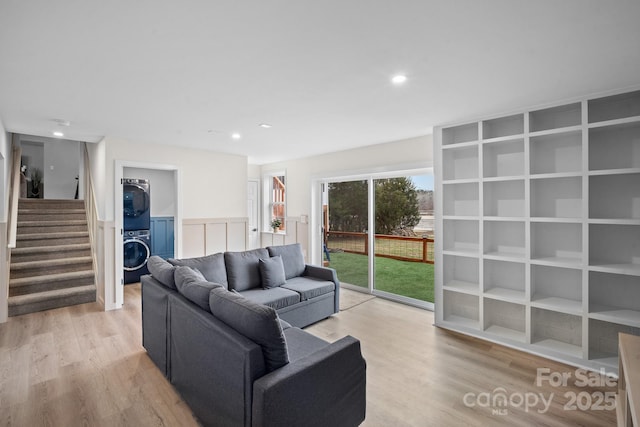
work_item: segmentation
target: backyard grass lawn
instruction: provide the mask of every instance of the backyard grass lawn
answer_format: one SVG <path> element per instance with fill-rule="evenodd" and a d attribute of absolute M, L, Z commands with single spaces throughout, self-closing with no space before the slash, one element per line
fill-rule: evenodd
<path fill-rule="evenodd" d="M 434 298 L 434 272 L 433 265 L 424 263 L 400 261 L 382 257 L 375 257 L 375 288 L 379 290 L 409 297 L 424 301 L 433 302 Z M 348 253 L 331 253 L 330 267 L 336 269 L 338 278 L 342 282 L 367 288 L 367 256 Z"/>

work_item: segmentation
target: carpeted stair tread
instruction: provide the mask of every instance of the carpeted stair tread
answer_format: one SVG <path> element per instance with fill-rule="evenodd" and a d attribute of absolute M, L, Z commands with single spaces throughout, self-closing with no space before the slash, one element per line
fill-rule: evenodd
<path fill-rule="evenodd" d="M 9 306 L 13 306 L 38 301 L 49 298 L 65 298 L 74 295 L 90 292 L 95 292 L 95 285 L 85 285 L 87 286 L 76 287 L 35 293 L 31 294 L 15 296 L 9 298 Z"/>
<path fill-rule="evenodd" d="M 52 274 L 37 276 L 33 276 L 14 279 L 10 279 L 9 282 L 10 287 L 21 286 L 39 283 L 53 282 L 71 280 L 69 279 L 90 278 L 94 277 L 94 270 L 82 270 L 72 272 Z"/>
<path fill-rule="evenodd" d="M 53 239 L 57 239 L 71 237 L 89 237 L 89 231 L 74 231 L 72 232 L 52 232 L 44 234 L 40 233 L 19 234 L 15 237 L 17 241 L 24 240 L 30 240 Z"/>
<path fill-rule="evenodd" d="M 50 208 L 39 209 L 29 208 L 23 208 L 18 210 L 18 214 L 58 214 L 77 213 L 84 214 L 86 210 L 78 208 L 58 208 L 60 209 Z"/>
<path fill-rule="evenodd" d="M 54 290 L 8 297 L 9 315 L 14 316 L 50 309 L 91 302 L 95 302 L 96 298 L 96 289 L 95 285 L 88 285 Z"/>
<path fill-rule="evenodd" d="M 17 225 L 18 228 L 25 227 L 35 227 L 44 226 L 48 227 L 55 226 L 81 225 L 87 225 L 86 219 L 78 220 L 62 220 L 56 219 L 54 220 L 45 220 L 23 221 L 18 221 Z"/>
<path fill-rule="evenodd" d="M 80 206 L 84 206 L 84 200 L 78 199 L 47 199 L 25 198 L 21 198 L 19 201 L 19 207 L 23 206 L 34 205 L 38 206 L 49 205 L 47 206 L 55 205 L 74 206 L 72 205 Z"/>
<path fill-rule="evenodd" d="M 79 244 L 55 245 L 45 246 L 23 247 L 12 249 L 12 256 L 17 255 L 39 253 L 59 252 L 75 250 L 89 249 L 91 248 L 90 243 L 77 243 Z"/>
<path fill-rule="evenodd" d="M 24 270 L 38 268 L 46 268 L 61 266 L 79 264 L 83 263 L 92 262 L 91 256 L 85 256 L 83 257 L 77 257 L 51 260 L 33 261 L 14 263 L 11 264 L 11 270 Z"/>

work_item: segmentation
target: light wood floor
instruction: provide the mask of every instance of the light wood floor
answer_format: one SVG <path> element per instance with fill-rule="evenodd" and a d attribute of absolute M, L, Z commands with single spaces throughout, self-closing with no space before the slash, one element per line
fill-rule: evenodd
<path fill-rule="evenodd" d="M 482 341 L 469 338 L 433 327 L 433 313 L 375 298 L 352 307 L 329 319 L 307 328 L 309 332 L 331 341 L 348 334 L 360 338 L 367 365 L 367 418 L 363 426 L 577 426 L 615 426 L 615 411 L 600 410 L 586 411 L 562 409 L 567 402 L 566 393 L 585 393 L 582 403 L 599 392 L 612 392 L 615 388 L 589 387 L 574 387 L 574 368 Z M 121 310 L 103 313 L 95 303 L 15 317 L 0 326 L 0 426 L 197 426 L 189 409 L 147 356 L 141 345 L 140 306 L 140 285 L 125 286 L 125 307 Z M 475 403 L 478 396 L 493 396 L 496 388 L 501 388 L 515 403 L 506 407 L 506 414 L 493 416 L 491 407 L 469 407 L 463 402 Z M 566 372 L 572 375 L 567 387 L 536 386 L 536 369 L 545 367 L 554 372 Z M 551 399 L 551 408 L 544 414 L 542 402 L 528 410 L 516 407 L 520 396 L 532 398 L 534 393 Z"/>

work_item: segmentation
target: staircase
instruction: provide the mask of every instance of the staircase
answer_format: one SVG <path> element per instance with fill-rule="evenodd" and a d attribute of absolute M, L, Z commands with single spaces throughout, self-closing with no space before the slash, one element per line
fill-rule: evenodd
<path fill-rule="evenodd" d="M 61 307 L 96 301 L 95 279 L 84 202 L 79 200 L 20 199 L 18 209 L 16 248 L 11 251 L 11 258 L 9 288 L 9 316 L 14 316 Z"/>

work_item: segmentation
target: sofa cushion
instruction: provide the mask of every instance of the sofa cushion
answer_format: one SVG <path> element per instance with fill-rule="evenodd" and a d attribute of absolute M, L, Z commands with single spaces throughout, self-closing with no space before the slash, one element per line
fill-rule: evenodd
<path fill-rule="evenodd" d="M 305 262 L 300 243 L 278 246 L 271 246 L 267 248 L 268 252 L 271 257 L 278 256 L 282 257 L 285 273 L 286 281 L 294 277 L 301 276 L 305 270 Z"/>
<path fill-rule="evenodd" d="M 177 289 L 174 278 L 174 274 L 175 266 L 174 266 L 159 256 L 155 255 L 148 258 L 147 265 L 148 269 L 155 279 L 165 286 L 172 289 Z"/>
<path fill-rule="evenodd" d="M 240 252 L 224 252 L 224 260 L 226 267 L 229 289 L 234 289 L 238 291 L 242 291 L 262 286 L 259 268 L 259 259 L 265 259 L 269 258 L 269 254 L 267 250 L 263 248 L 253 250 Z"/>
<path fill-rule="evenodd" d="M 207 281 L 221 284 L 225 287 L 228 287 L 228 282 L 223 253 L 218 253 L 216 254 L 200 257 L 184 259 L 175 259 L 171 258 L 167 261 L 175 266 L 186 266 L 198 269 L 203 275 Z"/>
<path fill-rule="evenodd" d="M 259 268 L 261 276 L 262 287 L 266 289 L 278 287 L 286 283 L 285 274 L 282 258 L 280 256 L 276 256 L 265 259 L 259 259 Z"/>
<path fill-rule="evenodd" d="M 313 277 L 305 276 L 293 278 L 287 281 L 282 287 L 296 292 L 300 295 L 302 301 L 314 298 L 335 291 L 335 283 L 331 281 L 327 281 Z"/>
<path fill-rule="evenodd" d="M 256 303 L 266 305 L 275 309 L 276 310 L 296 304 L 301 301 L 300 294 L 294 291 L 286 289 L 282 287 L 278 287 L 274 288 L 268 289 L 259 288 L 251 289 L 240 292 L 239 294 Z"/>
<path fill-rule="evenodd" d="M 209 292 L 215 288 L 224 288 L 221 284 L 214 283 L 206 281 L 202 273 L 195 269 L 185 266 L 180 266 L 175 268 L 175 281 L 178 291 L 188 299 L 205 310 L 209 311 Z"/>
<path fill-rule="evenodd" d="M 209 300 L 210 308 L 213 315 L 232 328 L 261 346 L 267 371 L 270 372 L 283 366 L 289 362 L 286 340 L 277 313 L 273 308 L 256 303 L 242 296 L 220 288 L 210 290 Z"/>

